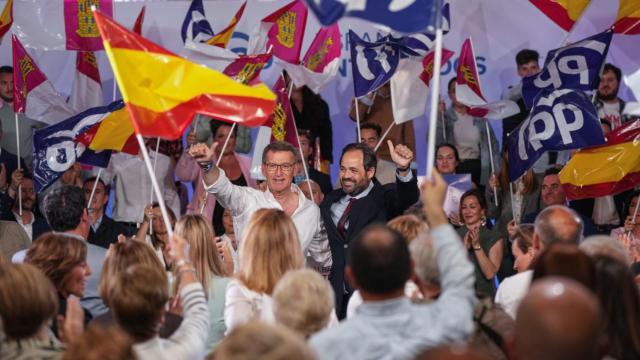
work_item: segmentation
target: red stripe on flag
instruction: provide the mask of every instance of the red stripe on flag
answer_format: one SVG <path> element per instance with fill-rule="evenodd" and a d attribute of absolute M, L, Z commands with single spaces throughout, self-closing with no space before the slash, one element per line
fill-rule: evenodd
<path fill-rule="evenodd" d="M 228 122 L 237 122 L 244 126 L 252 127 L 262 125 L 273 112 L 276 103 L 272 100 L 242 96 L 202 94 L 184 102 L 165 112 L 158 112 L 130 103 L 126 103 L 136 132 L 144 136 L 153 137 L 158 137 L 169 140 L 175 140 L 181 136 L 188 125 L 189 126 L 194 115 L 198 113 L 220 120 Z"/>
<path fill-rule="evenodd" d="M 614 195 L 633 188 L 640 183 L 640 172 L 629 173 L 619 181 L 614 181 L 582 186 L 578 186 L 568 183 L 562 184 L 566 195 L 569 200 L 573 200 L 599 197 L 609 195 Z"/>
<path fill-rule="evenodd" d="M 633 35 L 640 34 L 640 18 L 629 17 L 625 17 L 618 20 L 614 25 L 614 33 L 618 33 L 622 34 Z"/>
<path fill-rule="evenodd" d="M 559 26 L 566 31 L 570 31 L 573 26 L 575 22 L 570 18 L 568 14 L 568 10 L 560 5 L 556 1 L 548 0 L 530 0 L 533 5 L 535 6 L 546 15 Z"/>

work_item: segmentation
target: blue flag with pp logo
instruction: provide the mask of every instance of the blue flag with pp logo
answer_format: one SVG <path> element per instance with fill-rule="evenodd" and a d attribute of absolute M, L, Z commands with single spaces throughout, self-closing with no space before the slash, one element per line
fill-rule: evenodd
<path fill-rule="evenodd" d="M 570 89 L 588 91 L 595 88 L 602 68 L 604 64 L 609 48 L 613 33 L 610 29 L 603 32 L 564 47 L 549 51 L 547 55 L 544 67 L 540 73 L 523 79 L 522 94 L 527 107 L 531 108 L 537 95 L 543 90 L 564 89 Z"/>
<path fill-rule="evenodd" d="M 374 43 L 367 42 L 363 40 L 350 30 L 349 35 L 352 68 L 355 96 L 360 97 L 368 93 L 377 89 L 386 83 L 396 71 L 400 57 L 400 52 L 398 46 L 388 41 L 389 37 L 387 36 Z"/>
<path fill-rule="evenodd" d="M 435 35 L 428 32 L 421 32 L 402 36 L 402 35 L 392 33 L 388 38 L 388 41 L 398 46 L 400 50 L 400 57 L 403 58 L 418 56 L 416 57 L 423 57 L 435 47 Z M 448 3 L 445 3 L 442 8 L 442 23 L 441 27 L 443 31 L 443 35 L 446 35 L 450 30 L 450 7 Z"/>
<path fill-rule="evenodd" d="M 181 35 L 183 42 L 191 41 L 196 42 L 205 42 L 215 35 L 210 24 L 206 18 L 202 0 L 192 0 L 182 25 L 181 31 Z"/>
<path fill-rule="evenodd" d="M 44 190 L 55 181 L 76 162 L 101 167 L 107 167 L 111 156 L 111 151 L 102 151 L 96 152 L 87 148 L 82 144 L 76 141 L 76 138 L 83 134 L 95 125 L 99 123 L 110 113 L 123 107 L 124 103 L 120 100 L 105 106 L 91 108 L 68 119 L 54 125 L 34 131 L 33 140 L 34 151 L 33 170 L 34 185 L 37 192 Z"/>
<path fill-rule="evenodd" d="M 566 150 L 598 145 L 605 143 L 604 137 L 595 107 L 588 96 L 584 92 L 568 89 L 560 89 L 558 90 L 543 90 L 535 100 L 535 104 L 527 119 L 520 124 L 507 138 L 509 173 L 510 180 L 514 181 L 525 173 L 546 150 Z"/>
<path fill-rule="evenodd" d="M 357 17 L 386 26 L 392 30 L 404 33 L 413 33 L 426 31 L 434 32 L 437 24 L 438 8 L 442 6 L 442 0 L 306 0 L 307 7 L 313 12 L 321 24 L 325 26 L 331 25 L 344 16 Z"/>

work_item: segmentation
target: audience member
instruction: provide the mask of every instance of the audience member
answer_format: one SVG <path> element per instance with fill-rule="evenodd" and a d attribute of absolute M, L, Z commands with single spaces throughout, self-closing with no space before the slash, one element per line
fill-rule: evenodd
<path fill-rule="evenodd" d="M 133 342 L 127 335 L 117 328 L 109 328 L 105 329 L 97 326 L 89 326 L 82 336 L 73 340 L 65 350 L 62 360 L 74 360 L 78 359 L 91 360 L 137 360 L 132 346 Z"/>
<path fill-rule="evenodd" d="M 629 259 L 632 263 L 640 261 L 640 210 L 637 214 L 635 212 L 640 196 L 640 191 L 635 191 L 630 194 L 625 202 L 624 211 L 626 215 L 623 226 L 612 230 L 611 233 L 611 237 L 615 239 L 623 245 L 629 254 Z M 636 216 L 634 220 L 634 215 Z"/>
<path fill-rule="evenodd" d="M 227 287 L 224 312 L 225 324 L 228 331 L 253 319 L 259 319 L 266 322 L 274 322 L 272 293 L 276 284 L 287 271 L 301 268 L 304 264 L 304 259 L 295 225 L 291 219 L 282 210 L 272 209 L 260 209 L 254 214 L 245 231 L 245 236 L 240 244 L 239 255 L 239 267 L 236 273 L 236 278 L 230 281 Z"/>
<path fill-rule="evenodd" d="M 622 77 L 621 69 L 610 63 L 606 63 L 603 68 L 598 84 L 595 100 L 594 102 L 600 119 L 606 119 L 611 125 L 611 130 L 618 127 L 625 121 L 621 118 L 627 103 L 618 97 L 619 90 Z"/>
<path fill-rule="evenodd" d="M 512 252 L 515 256 L 514 269 L 519 273 L 529 270 L 529 269 L 534 257 L 533 242 L 534 224 L 521 224 L 516 227 L 515 233 L 512 240 Z"/>
<path fill-rule="evenodd" d="M 11 183 L 7 191 L 8 201 L 7 211 L 2 211 L 0 219 L 15 222 L 21 226 L 28 238 L 32 241 L 50 230 L 46 220 L 40 213 L 37 206 L 37 195 L 34 189 L 33 179 L 22 170 L 15 170 L 12 174 L 11 178 Z M 18 197 L 18 191 L 22 193 Z"/>
<path fill-rule="evenodd" d="M 314 154 L 314 146 L 316 138 L 310 130 L 302 129 L 298 128 L 299 138 L 300 144 L 310 180 L 311 180 L 317 184 L 324 195 L 334 189 L 333 188 L 330 176 L 316 168 L 316 165 L 321 165 L 314 163 L 315 157 L 320 154 Z M 307 180 L 301 165 L 300 171 L 296 177 L 296 181 L 299 177 L 301 181 L 297 181 L 296 182 L 304 192 L 302 180 Z"/>
<path fill-rule="evenodd" d="M 120 234 L 125 234 L 123 227 L 105 214 L 105 207 L 109 200 L 109 190 L 102 180 L 93 177 L 84 181 L 83 186 L 84 196 L 87 203 L 90 225 L 89 235 L 87 239 L 88 243 L 96 245 L 104 248 L 108 248 L 110 244 L 116 243 Z M 92 191 L 94 197 L 91 199 Z M 90 198 L 92 203 L 88 203 Z"/>
<path fill-rule="evenodd" d="M 561 277 L 571 279 L 579 283 L 589 290 L 595 290 L 596 282 L 595 266 L 592 260 L 574 244 L 562 243 L 556 243 L 551 245 L 537 257 L 533 267 L 532 284 L 542 278 L 553 277 Z"/>
<path fill-rule="evenodd" d="M 428 226 L 426 222 L 421 220 L 415 215 L 401 215 L 394 218 L 387 222 L 387 226 L 391 229 L 396 231 L 402 235 L 405 240 L 408 244 L 412 242 L 417 236 L 423 232 L 428 230 Z"/>
<path fill-rule="evenodd" d="M 47 277 L 37 267 L 27 264 L 14 264 L 0 267 L 0 316 L 2 323 L 0 331 L 2 340 L 0 344 L 0 359 L 42 359 L 59 358 L 63 350 L 60 343 L 50 336 L 49 323 L 54 320 L 58 309 L 58 297 L 55 289 Z"/>
<path fill-rule="evenodd" d="M 596 235 L 585 238 L 585 240 L 580 243 L 579 248 L 587 255 L 592 258 L 597 255 L 607 256 L 615 259 L 624 264 L 630 264 L 629 255 L 627 251 L 623 245 L 609 236 L 603 235 Z"/>
<path fill-rule="evenodd" d="M 378 124 L 370 122 L 361 124 L 360 129 L 360 142 L 364 144 L 376 153 L 375 149 L 381 139 L 382 133 L 382 129 Z M 395 183 L 396 179 L 396 166 L 393 161 L 385 160 L 376 155 L 377 162 L 376 163 L 376 169 L 375 178 L 383 185 Z M 380 148 L 384 147 L 384 144 L 380 144 Z"/>
<path fill-rule="evenodd" d="M 551 277 L 534 283 L 518 309 L 515 331 L 511 343 L 512 357 L 521 360 L 594 360 L 601 359 L 604 354 L 603 343 L 601 335 L 602 321 L 602 315 L 598 301 L 593 293 L 580 284 L 572 280 Z"/>
<path fill-rule="evenodd" d="M 449 143 L 444 142 L 438 144 L 435 149 L 436 153 L 435 162 L 436 160 L 435 166 L 438 171 L 443 175 L 451 175 L 456 173 L 456 169 L 460 161 L 458 151 L 455 146 Z"/>
<path fill-rule="evenodd" d="M 300 189 L 307 199 L 314 201 L 315 204 L 319 206 L 324 198 L 324 194 L 319 185 L 315 181 L 311 180 L 303 180 L 299 185 Z M 308 190 L 311 189 L 311 192 Z"/>
<path fill-rule="evenodd" d="M 462 242 L 448 223 L 442 208 L 446 189 L 446 184 L 440 175 L 434 172 L 434 179 L 425 181 L 422 190 L 422 200 L 438 257 L 438 266 L 441 276 L 442 294 L 433 304 L 411 304 L 409 299 L 404 296 L 404 285 L 413 272 L 408 248 L 404 239 L 396 232 L 381 224 L 371 225 L 362 231 L 351 243 L 350 261 L 345 272 L 354 289 L 359 289 L 364 300 L 353 318 L 345 320 L 337 326 L 323 331 L 313 336 L 309 342 L 319 359 L 349 358 L 353 359 L 376 358 L 410 359 L 429 348 L 453 341 L 466 339 L 473 329 L 471 318 L 475 301 L 473 290 L 473 267 L 464 254 Z"/>
<path fill-rule="evenodd" d="M 140 225 L 134 238 L 138 241 L 143 242 L 153 248 L 157 256 L 164 268 L 170 268 L 174 260 L 171 251 L 169 235 L 162 217 L 160 207 L 158 203 L 153 203 L 145 208 L 144 213 L 145 213 L 143 222 Z M 167 208 L 170 225 L 175 228 L 176 218 L 171 208 Z"/>
<path fill-rule="evenodd" d="M 235 230 L 233 224 L 233 218 L 229 209 L 225 209 L 223 215 L 223 225 L 225 229 L 225 233 L 221 236 L 215 238 L 217 249 L 218 247 L 218 252 L 224 264 L 227 274 L 234 274 L 239 265 L 238 264 L 238 240 L 235 236 Z"/>
<path fill-rule="evenodd" d="M 419 200 L 419 192 L 416 178 L 410 170 L 410 163 L 413 158 L 413 152 L 403 145 L 394 146 L 389 140 L 387 143 L 397 168 L 396 183 L 383 186 L 374 178 L 376 171 L 376 159 L 372 150 L 364 144 L 356 143 L 347 145 L 343 150 L 340 160 L 340 179 L 341 187 L 327 194 L 320 208 L 329 239 L 333 266 L 329 277 L 336 296 L 336 310 L 339 318 L 345 318 L 348 301 L 353 292 L 349 283 L 345 282 L 344 270 L 350 250 L 350 243 L 368 224 L 387 221 L 400 214 Z"/>
<path fill-rule="evenodd" d="M 308 338 L 323 329 L 328 327 L 330 323 L 337 324 L 337 320 L 334 308 L 334 296 L 330 283 L 315 271 L 308 269 L 288 271 L 278 282 L 273 291 L 273 310 L 276 321 L 306 338 Z"/>

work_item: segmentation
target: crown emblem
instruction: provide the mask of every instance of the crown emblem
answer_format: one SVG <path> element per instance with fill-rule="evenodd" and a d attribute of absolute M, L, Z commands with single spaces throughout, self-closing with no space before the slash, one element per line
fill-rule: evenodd
<path fill-rule="evenodd" d="M 243 84 L 249 83 L 255 76 L 256 72 L 260 70 L 265 64 L 261 62 L 257 63 L 253 63 L 247 62 L 243 67 L 239 73 L 234 77 L 235 80 Z"/>
<path fill-rule="evenodd" d="M 281 15 L 277 20 L 278 33 L 276 37 L 279 43 L 283 46 L 287 48 L 293 48 L 295 40 L 296 22 L 297 14 L 292 11 L 288 11 Z"/>
<path fill-rule="evenodd" d="M 319 50 L 310 57 L 306 65 L 310 70 L 315 71 L 324 59 L 329 50 L 329 47 L 333 44 L 333 40 L 331 38 L 327 38 L 323 43 Z"/>
<path fill-rule="evenodd" d="M 78 28 L 76 32 L 80 37 L 85 38 L 90 38 L 99 37 L 99 32 L 91 9 L 92 5 L 99 9 L 99 0 L 77 0 L 78 6 L 77 18 L 78 22 Z"/>
<path fill-rule="evenodd" d="M 21 73 L 22 83 L 21 94 L 22 92 L 23 97 L 26 97 L 27 91 L 27 78 L 29 74 L 35 70 L 34 66 L 31 60 L 28 56 L 23 56 L 19 61 L 19 65 Z"/>
<path fill-rule="evenodd" d="M 283 141 L 285 137 L 285 128 L 286 116 L 285 112 L 281 103 L 278 103 L 274 111 L 274 116 L 272 128 L 272 135 L 275 140 L 279 141 Z"/>

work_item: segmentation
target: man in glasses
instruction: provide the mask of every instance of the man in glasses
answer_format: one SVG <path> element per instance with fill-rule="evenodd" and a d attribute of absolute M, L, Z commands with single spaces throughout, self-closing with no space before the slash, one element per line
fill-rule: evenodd
<path fill-rule="evenodd" d="M 214 153 L 219 144 L 214 142 L 210 148 L 205 144 L 196 144 L 189 151 L 189 155 L 195 159 L 203 171 L 203 179 L 206 191 L 215 194 L 216 198 L 225 208 L 230 210 L 234 220 L 234 226 L 236 237 L 241 239 L 252 215 L 256 210 L 263 208 L 274 208 L 282 210 L 291 217 L 296 226 L 303 251 L 308 257 L 308 264 L 327 274 L 331 266 L 331 254 L 325 229 L 321 219 L 320 211 L 317 205 L 306 198 L 298 186 L 293 183 L 294 176 L 299 170 L 300 165 L 296 150 L 290 143 L 280 141 L 269 144 L 263 151 L 261 170 L 266 179 L 266 191 L 233 185 L 222 170 L 215 166 Z"/>

